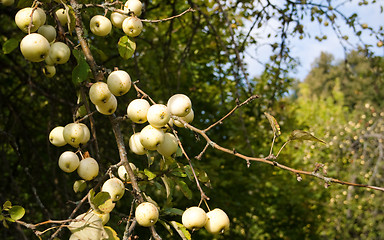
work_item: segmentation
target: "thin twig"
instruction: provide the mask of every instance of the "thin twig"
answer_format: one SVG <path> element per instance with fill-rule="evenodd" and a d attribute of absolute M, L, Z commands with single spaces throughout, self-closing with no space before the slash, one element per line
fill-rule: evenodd
<path fill-rule="evenodd" d="M 179 17 L 189 12 L 194 12 L 196 11 L 192 8 L 188 8 L 188 9 L 177 15 L 163 19 L 156 20 L 142 19 L 140 20 L 143 22 L 156 23 L 168 21 Z"/>

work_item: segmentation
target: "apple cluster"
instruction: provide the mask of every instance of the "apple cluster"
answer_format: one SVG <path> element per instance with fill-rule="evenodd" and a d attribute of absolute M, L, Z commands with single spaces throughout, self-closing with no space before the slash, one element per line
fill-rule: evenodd
<path fill-rule="evenodd" d="M 130 37 L 137 37 L 141 32 L 143 28 L 142 21 L 137 17 L 141 15 L 142 9 L 142 3 L 138 0 L 129 0 L 125 2 L 124 7 L 123 13 L 117 12 L 117 11 L 112 13 L 109 19 L 102 15 L 96 15 L 91 18 L 90 23 L 90 29 L 92 33 L 98 36 L 107 36 L 111 31 L 113 26 L 118 27 L 116 28 L 122 29 L 125 34 Z"/>
<path fill-rule="evenodd" d="M 27 7 L 18 11 L 15 16 L 15 22 L 19 29 L 28 34 L 20 41 L 20 49 L 23 56 L 28 60 L 32 62 L 40 62 L 45 61 L 45 65 L 42 72 L 48 77 L 53 77 L 56 73 L 55 64 L 65 64 L 69 60 L 71 53 L 70 48 L 63 42 L 56 41 L 56 30 L 54 26 L 45 24 L 47 17 L 45 11 L 39 7 Z M 64 9 L 60 9 L 56 11 L 59 20 L 64 23 L 67 20 L 68 16 L 64 10 L 65 14 L 59 14 Z"/>
<path fill-rule="evenodd" d="M 65 127 L 59 126 L 55 127 L 49 134 L 49 141 L 54 145 L 60 147 L 68 144 L 76 148 L 86 144 L 90 139 L 90 132 L 88 128 L 85 124 L 81 123 L 68 123 Z M 58 164 L 60 168 L 65 172 L 69 173 L 73 172 L 77 170 L 78 175 L 83 179 L 87 181 L 94 179 L 98 175 L 99 171 L 99 166 L 97 162 L 94 158 L 89 157 L 85 158 L 80 161 L 76 153 L 69 151 L 65 151 L 60 155 Z"/>
<path fill-rule="evenodd" d="M 105 115 L 111 115 L 116 111 L 117 107 L 117 101 L 116 96 L 121 96 L 125 94 L 130 90 L 131 86 L 131 79 L 129 75 L 126 71 L 120 70 L 116 70 L 109 75 L 107 79 L 107 83 L 101 81 L 93 84 L 92 85 L 89 91 L 89 97 L 91 101 L 96 107 L 97 111 Z"/>
<path fill-rule="evenodd" d="M 127 115 L 130 120 L 135 123 L 142 124 L 148 122 L 149 124 L 144 127 L 141 131 L 133 134 L 129 140 L 129 146 L 132 152 L 138 155 L 142 155 L 146 154 L 148 150 L 156 151 L 163 156 L 169 157 L 175 154 L 178 148 L 178 143 L 176 138 L 172 133 L 166 132 L 171 126 L 175 125 L 179 127 L 184 127 L 184 124 L 179 120 L 181 119 L 188 123 L 192 121 L 194 117 L 191 100 L 185 94 L 175 94 L 168 100 L 167 105 L 157 104 L 150 105 L 148 101 L 144 99 L 136 99 L 130 102 L 127 108 Z"/>
<path fill-rule="evenodd" d="M 196 206 L 193 206 L 184 211 L 182 218 L 182 222 L 185 227 L 190 230 L 195 231 L 203 227 L 211 234 L 222 234 L 229 229 L 230 223 L 229 219 L 226 213 L 222 210 L 218 208 L 212 210 L 207 213 L 201 208 Z"/>

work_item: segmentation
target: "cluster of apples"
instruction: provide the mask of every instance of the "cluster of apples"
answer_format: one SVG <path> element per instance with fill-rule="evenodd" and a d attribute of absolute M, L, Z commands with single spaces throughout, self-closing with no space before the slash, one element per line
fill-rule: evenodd
<path fill-rule="evenodd" d="M 182 119 L 188 123 L 192 121 L 194 117 L 191 100 L 185 94 L 175 94 L 168 100 L 167 105 L 161 104 L 156 104 L 150 105 L 148 101 L 144 99 L 136 99 L 130 102 L 127 108 L 127 116 L 132 122 L 140 124 L 148 122 L 149 124 L 144 127 L 141 131 L 133 134 L 129 140 L 129 146 L 132 152 L 138 155 L 142 155 L 146 154 L 148 150 L 157 150 L 158 153 L 166 157 L 169 157 L 176 153 L 178 146 L 177 138 L 171 133 L 166 132 L 169 128 L 171 126 L 175 125 L 179 127 L 184 127 L 183 123 L 180 121 L 172 118 L 172 116 Z"/>
<path fill-rule="evenodd" d="M 124 5 L 124 14 L 119 12 L 113 12 L 110 17 L 110 19 L 102 15 L 96 15 L 91 18 L 90 23 L 90 29 L 92 33 L 98 36 L 105 36 L 109 34 L 112 29 L 112 25 L 118 28 L 123 30 L 126 35 L 130 37 L 135 37 L 139 35 L 143 29 L 143 25 L 141 20 L 137 17 L 141 15 L 142 9 L 142 3 L 138 0 L 127 0 Z M 131 15 L 129 16 L 125 14 Z"/>
<path fill-rule="evenodd" d="M 32 62 L 41 62 L 45 60 L 46 65 L 43 69 L 43 73 L 48 77 L 53 77 L 56 73 L 55 64 L 65 64 L 69 60 L 71 52 L 69 47 L 64 42 L 56 42 L 56 29 L 51 25 L 45 25 L 47 17 L 43 9 L 36 7 L 35 8 L 27 7 L 18 11 L 15 17 L 15 23 L 23 32 L 28 33 L 20 42 L 20 49 L 23 56 L 28 60 Z"/>
<path fill-rule="evenodd" d="M 194 231 L 204 227 L 209 233 L 214 234 L 221 234 L 228 230 L 230 225 L 230 221 L 226 213 L 222 210 L 218 208 L 212 210 L 207 213 L 200 207 L 195 206 L 189 208 L 185 210 L 182 216 L 182 222 L 185 227 L 190 230 Z"/>
<path fill-rule="evenodd" d="M 92 85 L 89 91 L 89 96 L 91 101 L 96 107 L 97 111 L 105 115 L 111 115 L 116 111 L 117 107 L 117 101 L 116 96 L 121 96 L 125 94 L 130 90 L 131 86 L 131 79 L 129 75 L 126 71 L 120 70 L 116 70 L 109 75 L 107 79 L 107 83 L 100 81 L 93 84 Z"/>
<path fill-rule="evenodd" d="M 90 138 L 90 132 L 88 128 L 85 124 L 81 123 L 68 123 L 65 127 L 59 126 L 55 127 L 49 134 L 49 141 L 54 145 L 60 147 L 68 144 L 76 148 L 87 143 Z M 69 151 L 65 151 L 60 155 L 58 163 L 60 168 L 65 172 L 69 173 L 73 172 L 77 170 L 78 175 L 83 179 L 87 181 L 94 179 L 98 175 L 99 171 L 99 167 L 98 163 L 94 158 L 88 157 L 80 160 L 76 153 Z"/>

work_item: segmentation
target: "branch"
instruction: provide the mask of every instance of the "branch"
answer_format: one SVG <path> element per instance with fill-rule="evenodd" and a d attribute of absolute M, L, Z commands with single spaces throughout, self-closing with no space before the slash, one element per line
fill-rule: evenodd
<path fill-rule="evenodd" d="M 183 120 L 177 117 L 174 118 L 178 120 L 183 123 L 185 127 L 199 134 L 214 148 L 218 150 L 229 154 L 238 157 L 247 161 L 253 161 L 268 164 L 293 173 L 297 175 L 306 175 L 318 178 L 324 180 L 326 184 L 333 183 L 357 187 L 362 187 L 382 191 L 384 192 L 384 188 L 382 187 L 373 186 L 364 184 L 360 184 L 348 182 L 333 178 L 326 177 L 317 172 L 313 172 L 295 169 L 276 162 L 277 161 L 272 161 L 265 158 L 259 158 L 247 156 L 229 149 L 221 146 L 211 140 L 204 130 L 201 130 L 189 124 Z"/>
<path fill-rule="evenodd" d="M 197 11 L 192 8 L 188 8 L 188 9 L 181 13 L 177 15 L 163 19 L 155 20 L 141 19 L 142 22 L 156 23 L 168 21 L 179 17 L 189 12 L 193 12 Z"/>

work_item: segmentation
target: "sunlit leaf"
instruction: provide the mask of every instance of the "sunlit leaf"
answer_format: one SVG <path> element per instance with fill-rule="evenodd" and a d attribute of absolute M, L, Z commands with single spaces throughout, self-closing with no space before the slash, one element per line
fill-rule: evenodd
<path fill-rule="evenodd" d="M 120 55 L 123 59 L 128 59 L 132 57 L 135 51 L 136 47 L 136 43 L 133 41 L 127 36 L 122 36 L 124 37 L 121 37 L 118 43 L 118 51 Z"/>
<path fill-rule="evenodd" d="M 294 130 L 289 137 L 288 141 L 289 140 L 300 140 L 315 141 L 320 142 L 324 144 L 326 144 L 326 142 L 316 137 L 310 133 L 302 130 Z"/>
<path fill-rule="evenodd" d="M 277 137 L 281 135 L 280 127 L 277 121 L 273 116 L 266 112 L 264 112 L 264 113 L 268 120 L 270 124 L 275 136 Z"/>
<path fill-rule="evenodd" d="M 74 182 L 73 189 L 75 193 L 81 192 L 85 190 L 87 186 L 87 184 L 85 180 L 78 180 Z"/>
<path fill-rule="evenodd" d="M 6 201 L 3 205 L 3 210 L 7 211 L 12 207 L 12 203 L 10 201 Z"/>
<path fill-rule="evenodd" d="M 155 178 L 156 176 L 156 174 L 155 174 L 149 170 L 148 169 L 144 169 L 144 173 L 148 178 L 148 180 L 151 180 Z"/>
<path fill-rule="evenodd" d="M 12 206 L 9 210 L 10 217 L 14 220 L 15 220 L 15 221 L 20 219 L 24 216 L 25 212 L 25 209 L 23 207 L 19 206 Z"/>
<path fill-rule="evenodd" d="M 171 225 L 172 225 L 183 240 L 192 240 L 191 235 L 187 229 L 183 226 L 184 225 L 175 221 L 170 221 Z"/>
<path fill-rule="evenodd" d="M 104 229 L 108 236 L 109 237 L 105 239 L 108 240 L 120 240 L 120 239 L 117 235 L 116 231 L 110 227 L 108 226 L 104 226 Z"/>
<path fill-rule="evenodd" d="M 3 45 L 2 49 L 4 54 L 8 54 L 12 52 L 14 50 L 19 46 L 19 41 L 13 38 L 12 38 L 8 40 L 3 44 Z"/>

